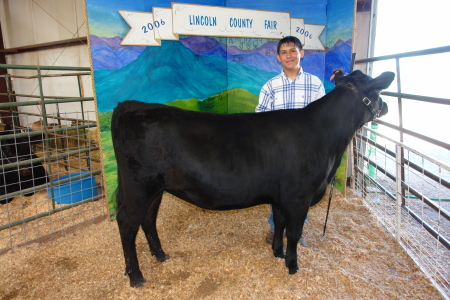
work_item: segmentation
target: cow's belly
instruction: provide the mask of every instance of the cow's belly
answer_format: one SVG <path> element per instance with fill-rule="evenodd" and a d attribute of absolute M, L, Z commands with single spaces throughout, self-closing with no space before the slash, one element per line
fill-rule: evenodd
<path fill-rule="evenodd" d="M 175 178 L 167 177 L 165 189 L 168 192 L 188 202 L 205 209 L 216 210 L 226 210 L 251 207 L 259 204 L 272 203 L 279 198 L 279 188 L 277 187 L 278 181 L 270 181 L 262 178 L 256 174 L 248 174 L 244 176 L 236 174 L 220 174 L 222 175 L 208 173 L 204 173 L 197 176 L 190 174 Z"/>
<path fill-rule="evenodd" d="M 255 168 L 251 170 L 243 170 L 232 172 L 203 171 L 198 173 L 192 172 L 175 171 L 167 173 L 164 190 L 188 202 L 205 209 L 216 210 L 225 210 L 243 208 L 264 204 L 278 203 L 295 198 L 300 199 L 297 201 L 310 201 L 316 190 L 326 178 L 326 174 L 315 174 L 322 179 L 315 182 L 311 180 L 313 177 L 302 178 L 302 172 L 291 172 L 289 168 L 284 168 L 284 173 L 279 170 L 269 172 L 265 169 Z"/>

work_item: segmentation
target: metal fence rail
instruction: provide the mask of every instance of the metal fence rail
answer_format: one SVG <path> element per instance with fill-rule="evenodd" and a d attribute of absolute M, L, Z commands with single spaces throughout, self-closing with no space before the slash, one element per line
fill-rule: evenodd
<path fill-rule="evenodd" d="M 2 69 L 14 70 L 14 74 L 1 75 L 0 80 L 6 80 L 7 92 L 0 95 L 3 99 L 0 108 L 2 115 L 0 142 L 2 163 L 0 177 L 0 208 L 0 254 L 15 247 L 53 239 L 106 218 L 107 214 L 104 197 L 100 153 L 94 98 L 84 96 L 83 80 L 91 80 L 90 68 L 44 66 L 0 65 Z M 47 85 L 67 85 L 73 90 L 78 90 L 78 95 L 49 95 L 45 93 L 44 80 Z M 35 92 L 31 94 L 15 91 L 14 86 L 25 81 L 30 86 L 35 86 Z M 17 183 L 16 176 L 26 176 L 21 173 L 29 174 L 27 180 L 34 181 L 33 185 Z M 37 175 L 36 168 L 45 169 L 45 175 Z M 18 150 L 13 151 L 14 157 L 7 150 L 12 147 Z M 43 176 L 48 176 L 48 180 L 43 180 Z M 35 75 L 28 75 L 34 71 Z M 26 76 L 20 73 L 25 72 Z"/>
<path fill-rule="evenodd" d="M 365 59 L 356 61 L 357 64 L 373 64 L 380 61 L 395 60 L 398 92 L 382 92 L 382 94 L 396 100 L 398 112 L 398 124 L 393 124 L 380 119 L 370 127 L 365 126 L 355 136 L 353 143 L 353 169 L 352 185 L 364 198 L 366 204 L 418 265 L 429 277 L 445 298 L 450 299 L 450 161 L 442 161 L 404 144 L 404 137 L 413 137 L 440 150 L 444 157 L 450 158 L 450 146 L 447 142 L 418 133 L 404 126 L 403 121 L 404 115 L 403 106 L 408 101 L 418 101 L 433 105 L 450 105 L 450 99 L 402 93 L 400 60 L 404 58 L 445 53 L 450 52 L 450 46 Z M 395 132 L 388 136 L 381 132 Z"/>
<path fill-rule="evenodd" d="M 360 133 L 355 136 L 354 152 L 357 163 L 355 165 L 354 186 L 364 198 L 366 204 L 410 255 L 435 283 L 444 295 L 450 295 L 450 189 L 448 185 L 450 178 L 450 166 L 447 165 L 376 132 L 366 127 L 366 131 L 376 135 L 376 143 Z"/>

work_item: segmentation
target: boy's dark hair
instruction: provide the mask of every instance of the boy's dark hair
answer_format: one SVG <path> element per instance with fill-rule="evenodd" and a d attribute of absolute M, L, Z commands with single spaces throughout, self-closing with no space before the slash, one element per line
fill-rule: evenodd
<path fill-rule="evenodd" d="M 277 50 L 277 54 L 280 54 L 280 49 L 281 45 L 288 43 L 294 43 L 295 46 L 299 48 L 299 50 L 302 50 L 302 45 L 300 41 L 297 37 L 293 36 L 287 36 L 283 38 L 278 42 Z"/>

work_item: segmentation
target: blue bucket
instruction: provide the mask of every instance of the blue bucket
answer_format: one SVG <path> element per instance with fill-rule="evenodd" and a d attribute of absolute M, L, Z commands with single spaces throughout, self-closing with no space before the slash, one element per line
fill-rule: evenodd
<path fill-rule="evenodd" d="M 58 184 L 59 181 L 73 177 L 79 175 L 90 173 L 91 172 L 83 172 L 79 173 L 75 173 L 64 176 L 53 180 L 55 186 L 47 188 L 47 192 L 50 198 L 53 196 L 51 191 L 53 188 L 54 199 L 57 204 L 70 204 L 94 197 L 98 195 L 95 178 L 94 176 L 89 176 L 70 181 L 59 185 Z"/>

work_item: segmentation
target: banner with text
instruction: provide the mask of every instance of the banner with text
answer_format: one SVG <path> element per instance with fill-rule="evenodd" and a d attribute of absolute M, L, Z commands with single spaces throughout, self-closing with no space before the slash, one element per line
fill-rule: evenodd
<path fill-rule="evenodd" d="M 171 8 L 153 8 L 153 13 L 126 11 L 118 11 L 131 28 L 122 41 L 122 45 L 161 46 L 161 40 L 178 40 L 178 35 L 192 35 L 226 37 L 266 38 L 273 39 L 279 39 L 290 34 L 297 37 L 302 41 L 304 50 L 326 50 L 319 38 L 326 25 L 305 24 L 303 19 L 295 18 L 290 19 L 290 14 L 285 12 L 279 12 L 200 5 L 173 3 Z"/>

